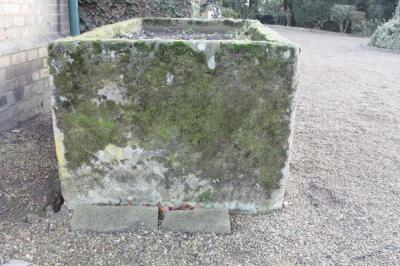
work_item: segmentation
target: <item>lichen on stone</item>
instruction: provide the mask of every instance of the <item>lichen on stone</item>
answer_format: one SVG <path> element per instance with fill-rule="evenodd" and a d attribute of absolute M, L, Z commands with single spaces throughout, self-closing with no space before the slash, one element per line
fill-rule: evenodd
<path fill-rule="evenodd" d="M 290 130 L 298 48 L 285 41 L 252 41 L 248 40 L 210 41 L 93 39 L 89 33 L 87 38 L 69 39 L 53 43 L 50 47 L 51 73 L 54 77 L 55 114 L 58 128 L 63 134 L 64 155 L 66 167 L 76 189 L 75 204 L 125 204 L 129 197 L 140 203 L 168 202 L 173 204 L 201 202 L 209 206 L 235 206 L 239 208 L 253 208 L 242 211 L 267 211 L 271 193 L 279 188 L 288 155 Z M 135 155 L 139 150 L 148 157 L 140 162 L 125 154 Z M 143 175 L 137 173 L 141 169 L 147 169 Z M 235 23 L 220 22 L 230 26 Z M 109 153 L 110 147 L 117 153 Z M 158 156 L 154 151 L 161 151 Z M 140 193 L 140 188 L 147 192 Z"/>

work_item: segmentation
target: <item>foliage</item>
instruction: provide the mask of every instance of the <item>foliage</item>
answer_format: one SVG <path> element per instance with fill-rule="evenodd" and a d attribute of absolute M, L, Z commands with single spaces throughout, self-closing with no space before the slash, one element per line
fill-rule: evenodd
<path fill-rule="evenodd" d="M 293 13 L 296 26 L 309 27 L 316 27 L 317 25 L 321 25 L 329 19 L 330 11 L 331 6 L 332 8 L 332 1 L 324 0 L 293 0 L 292 5 Z"/>
<path fill-rule="evenodd" d="M 261 18 L 270 17 L 273 19 L 272 23 L 277 24 L 286 25 L 287 23 L 287 17 L 288 15 L 287 10 L 284 9 L 284 1 L 282 0 L 265 0 L 260 3 L 259 4 L 259 15 Z"/>
<path fill-rule="evenodd" d="M 400 50 L 400 17 L 396 15 L 396 17 L 382 25 L 377 28 L 371 39 L 371 42 L 373 46 L 384 48 L 392 49 L 396 50 Z"/>
<path fill-rule="evenodd" d="M 368 6 L 368 0 L 356 0 L 354 4 L 355 4 L 357 11 L 367 12 Z"/>
<path fill-rule="evenodd" d="M 371 36 L 378 26 L 391 18 L 395 12 L 396 3 L 399 0 L 219 0 L 222 7 L 234 10 L 239 18 L 256 18 L 264 23 L 290 25 L 312 28 L 321 28 L 331 30 L 339 30 L 336 25 L 340 25 L 338 21 L 333 22 L 331 10 L 334 5 L 349 5 L 353 6 L 347 15 L 351 17 L 352 12 L 359 11 L 358 15 L 353 16 L 349 26 L 349 19 L 343 20 L 341 26 L 343 30 L 347 31 L 351 30 L 355 34 L 366 36 Z M 341 15 L 335 17 L 339 18 L 343 15 L 346 15 L 347 10 L 340 10 Z M 236 15 L 231 10 L 227 10 L 228 14 Z M 400 14 L 400 7 L 398 7 L 396 13 Z"/>
<path fill-rule="evenodd" d="M 367 0 L 368 2 L 367 15 L 368 19 L 373 19 L 375 18 L 380 19 L 384 19 L 388 20 L 388 19 L 392 18 L 395 11 L 397 0 Z"/>
<path fill-rule="evenodd" d="M 384 23 L 385 23 L 385 20 L 379 19 L 374 19 L 366 20 L 368 19 L 363 19 L 359 21 L 353 21 L 352 25 L 351 26 L 351 31 L 352 33 L 360 36 L 367 37 L 372 36 L 378 27 Z"/>
<path fill-rule="evenodd" d="M 296 26 L 307 27 L 320 27 L 329 20 L 330 16 L 330 10 L 334 4 L 354 4 L 355 0 L 291 0 L 291 6 Z"/>
<path fill-rule="evenodd" d="M 227 7 L 221 7 L 221 15 L 225 18 L 232 18 L 236 19 L 240 18 L 240 16 L 236 11 L 231 8 Z"/>
<path fill-rule="evenodd" d="M 390 19 L 395 11 L 395 8 L 397 0 L 291 0 L 291 6 L 296 26 L 307 27 L 315 27 L 325 23 L 329 18 L 329 14 L 331 9 L 334 4 L 350 5 L 354 5 L 358 11 L 366 12 L 368 21 L 370 19 L 386 20 Z"/>
<path fill-rule="evenodd" d="M 399 1 L 399 2 L 396 9 L 395 14 L 395 15 L 400 17 L 400 0 Z"/>
<path fill-rule="evenodd" d="M 236 13 L 238 13 L 240 18 L 255 18 L 258 13 L 258 4 L 259 0 L 219 0 L 220 3 L 222 7 L 229 8 L 233 9 Z"/>
<path fill-rule="evenodd" d="M 331 20 L 335 21 L 338 25 L 341 32 L 347 32 L 355 16 L 355 12 L 356 12 L 355 6 L 350 5 L 346 5 L 336 4 L 331 8 Z"/>

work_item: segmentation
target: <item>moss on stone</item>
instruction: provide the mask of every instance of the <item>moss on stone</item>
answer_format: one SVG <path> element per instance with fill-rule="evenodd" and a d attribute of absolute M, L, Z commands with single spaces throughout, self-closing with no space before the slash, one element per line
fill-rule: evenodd
<path fill-rule="evenodd" d="M 168 26 L 172 25 L 175 20 L 168 18 L 144 18 L 142 23 L 160 26 Z"/>
<path fill-rule="evenodd" d="M 185 160 L 190 153 L 201 153 L 203 158 L 188 162 L 184 168 L 190 172 L 194 169 L 205 169 L 204 175 L 212 179 L 224 176 L 227 180 L 242 174 L 248 178 L 260 176 L 260 182 L 270 188 L 280 176 L 279 172 L 284 164 L 286 151 L 284 147 L 289 133 L 285 110 L 289 103 L 290 85 L 282 74 L 287 68 L 281 60 L 274 60 L 266 57 L 266 50 L 264 46 L 250 43 L 240 44 L 222 44 L 216 58 L 219 66 L 215 71 L 208 69 L 205 54 L 195 51 L 183 42 L 178 41 L 171 43 L 161 43 L 156 47 L 142 42 L 136 42 L 133 49 L 129 43 L 103 43 L 103 53 L 100 52 L 98 43 L 80 45 L 69 55 L 73 60 L 68 69 L 55 77 L 56 86 L 61 88 L 60 94 L 69 100 L 62 110 L 58 110 L 59 124 L 65 135 L 66 158 L 70 167 L 75 168 L 87 162 L 95 152 L 104 148 L 106 144 L 125 145 L 127 132 L 133 132 L 143 148 L 154 149 L 165 148 L 173 154 L 178 154 L 177 158 L 169 157 L 164 160 Z M 105 101 L 97 106 L 91 99 L 101 100 L 97 93 L 108 81 L 128 88 L 131 104 L 120 106 L 111 101 Z M 116 55 L 114 63 L 103 56 L 112 52 Z M 166 81 L 167 74 L 174 78 L 169 86 Z M 174 162 L 165 162 L 171 166 Z M 253 173 L 248 169 L 257 169 Z"/>
<path fill-rule="evenodd" d="M 200 202 L 208 202 L 212 201 L 214 193 L 213 193 L 211 189 L 209 189 L 199 195 L 197 198 L 197 201 Z"/>
<path fill-rule="evenodd" d="M 241 187 L 263 187 L 266 195 L 278 188 L 287 157 L 294 75 L 296 51 L 290 46 L 266 42 L 238 41 L 200 42 L 169 40 L 138 41 L 126 40 L 79 39 L 55 43 L 49 47 L 52 60 L 51 73 L 54 77 L 56 104 L 55 112 L 59 129 L 63 132 L 67 167 L 73 174 L 84 164 L 90 166 L 97 153 L 110 144 L 123 148 L 131 144 L 147 151 L 165 151 L 162 156 L 151 158 L 167 169 L 159 183 L 162 188 L 168 190 L 178 181 L 182 183 L 182 189 L 194 198 L 184 198 L 188 201 L 215 202 L 236 201 L 240 195 Z M 201 190 L 195 190 L 185 181 L 191 175 Z M 122 103 L 112 97 L 121 92 Z M 113 92 L 111 96 L 100 92 L 106 90 Z M 215 65 L 209 66 L 210 59 L 215 60 Z M 225 190 L 226 186 L 233 191 Z"/>

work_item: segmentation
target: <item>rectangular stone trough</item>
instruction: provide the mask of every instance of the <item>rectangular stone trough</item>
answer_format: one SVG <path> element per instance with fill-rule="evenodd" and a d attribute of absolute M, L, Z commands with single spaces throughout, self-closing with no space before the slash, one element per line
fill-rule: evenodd
<path fill-rule="evenodd" d="M 258 213 L 282 207 L 284 189 L 288 178 L 296 81 L 296 70 L 299 47 L 258 22 L 241 20 L 212 20 L 148 18 L 130 20 L 102 27 L 77 37 L 71 37 L 54 42 L 49 47 L 50 69 L 52 82 L 54 130 L 62 191 L 67 207 L 74 208 L 84 205 L 153 205 L 159 202 L 164 205 L 200 204 L 206 208 L 227 208 L 234 211 Z"/>

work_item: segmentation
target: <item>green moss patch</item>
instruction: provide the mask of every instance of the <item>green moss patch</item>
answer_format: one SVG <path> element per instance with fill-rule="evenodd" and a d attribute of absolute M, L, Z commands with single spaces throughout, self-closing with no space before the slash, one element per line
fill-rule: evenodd
<path fill-rule="evenodd" d="M 55 113 L 57 124 L 64 137 L 65 157 L 69 171 L 79 184 L 78 170 L 84 165 L 93 168 L 93 178 L 103 174 L 96 172 L 96 156 L 110 144 L 121 148 L 129 146 L 147 151 L 163 151 L 158 155 L 150 158 L 166 169 L 162 174 L 162 179 L 153 175 L 146 176 L 146 182 L 157 182 L 154 188 L 168 196 L 159 200 L 172 200 L 175 194 L 161 191 L 177 188 L 177 182 L 181 182 L 184 201 L 210 203 L 265 201 L 278 188 L 288 156 L 292 99 L 297 55 L 294 46 L 263 41 L 222 41 L 200 42 L 169 40 L 165 41 L 153 40 L 138 41 L 109 39 L 105 40 L 80 38 L 62 42 L 57 42 L 50 46 L 51 73 L 54 77 Z M 126 169 L 115 181 L 134 179 Z M 113 171 L 110 163 L 110 168 L 100 167 L 104 176 Z M 251 196 L 246 195 L 253 188 L 259 192 Z M 100 177 L 97 189 L 105 189 Z M 83 178 L 91 178 L 89 173 Z"/>

